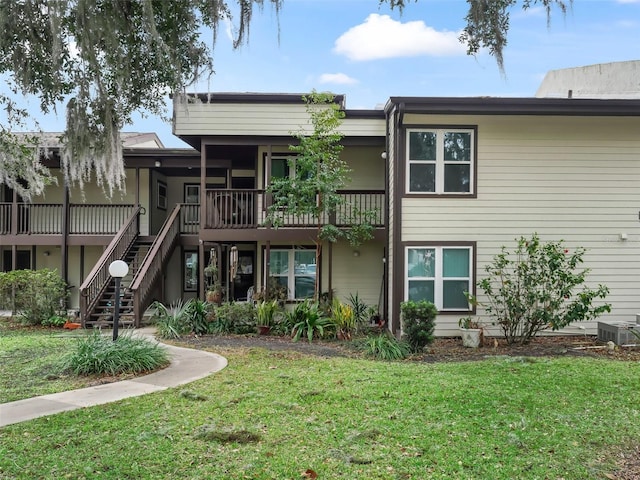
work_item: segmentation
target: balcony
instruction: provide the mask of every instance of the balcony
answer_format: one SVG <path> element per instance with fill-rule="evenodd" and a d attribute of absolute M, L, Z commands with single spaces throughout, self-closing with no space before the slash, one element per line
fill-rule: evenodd
<path fill-rule="evenodd" d="M 35 204 L 20 203 L 16 204 L 8 203 L 0 203 L 0 235 L 62 235 L 64 231 L 64 205 L 47 203 Z M 69 209 L 69 234 L 78 235 L 112 235 L 117 233 L 134 209 L 134 205 L 90 204 L 70 204 Z"/>
<path fill-rule="evenodd" d="M 267 214 L 267 207 L 270 195 L 263 190 L 237 189 L 207 189 L 206 194 L 206 206 L 204 224 L 204 229 L 251 229 L 264 227 Z M 344 200 L 335 213 L 335 218 L 318 218 L 312 215 L 295 216 L 283 214 L 281 226 L 289 228 L 307 228 L 331 222 L 337 226 L 346 226 L 364 221 L 364 211 L 375 211 L 372 226 L 382 228 L 385 224 L 385 195 L 383 190 L 344 190 L 339 192 Z"/>
<path fill-rule="evenodd" d="M 97 204 L 69 204 L 68 219 L 65 220 L 64 204 L 44 203 L 33 204 L 21 203 L 0 203 L 0 235 L 31 236 L 37 235 L 44 236 L 63 235 L 65 231 L 64 224 L 68 221 L 68 231 L 69 235 L 103 236 L 116 234 L 135 209 L 135 205 Z M 206 193 L 206 206 L 204 222 L 204 229 L 216 230 L 227 229 L 253 229 L 265 227 L 266 211 L 270 195 L 263 190 L 237 189 L 208 189 Z M 340 192 L 344 200 L 330 222 L 340 227 L 362 222 L 364 211 L 370 210 L 375 212 L 372 223 L 375 228 L 382 228 L 385 224 L 385 196 L 382 190 L 347 190 Z M 201 229 L 200 220 L 200 204 L 181 204 L 179 222 L 180 235 L 198 235 Z M 312 228 L 329 222 L 329 218 L 319 219 L 311 215 L 298 216 L 290 215 L 283 215 L 281 227 L 290 228 Z"/>

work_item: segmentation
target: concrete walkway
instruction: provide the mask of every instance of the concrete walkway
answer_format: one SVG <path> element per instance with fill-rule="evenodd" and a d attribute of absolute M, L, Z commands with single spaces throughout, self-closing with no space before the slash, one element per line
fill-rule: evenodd
<path fill-rule="evenodd" d="M 198 380 L 223 369 L 227 364 L 227 360 L 220 355 L 200 350 L 189 349 L 162 344 L 169 352 L 171 359 L 170 366 L 160 371 L 133 379 L 31 398 L 8 403 L 0 404 L 0 427 L 70 410 L 113 402 L 127 398 L 164 390 Z M 153 334 L 154 330 L 150 328 L 136 330 L 135 334 L 147 337 L 155 341 Z"/>

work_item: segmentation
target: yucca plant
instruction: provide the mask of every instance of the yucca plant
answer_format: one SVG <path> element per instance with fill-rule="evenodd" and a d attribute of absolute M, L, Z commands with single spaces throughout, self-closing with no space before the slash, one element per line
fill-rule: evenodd
<path fill-rule="evenodd" d="M 156 326 L 156 332 L 159 338 L 168 339 L 177 339 L 189 333 L 191 329 L 188 321 L 187 314 L 190 302 L 184 303 L 179 299 L 168 307 L 158 301 L 154 302 L 151 306 L 154 312 L 152 318 Z"/>

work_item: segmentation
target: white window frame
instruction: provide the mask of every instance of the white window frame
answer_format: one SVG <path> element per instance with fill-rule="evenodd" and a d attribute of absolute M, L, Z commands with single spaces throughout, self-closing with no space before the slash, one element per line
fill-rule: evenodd
<path fill-rule="evenodd" d="M 473 280 L 474 276 L 473 272 L 474 268 L 473 261 L 474 257 L 473 252 L 473 246 L 469 245 L 411 245 L 405 247 L 404 266 L 405 271 L 404 276 L 404 300 L 409 301 L 409 281 L 434 281 L 434 303 L 439 312 L 451 312 L 472 311 L 472 306 L 468 305 L 467 309 L 462 310 L 455 308 L 446 309 L 443 307 L 444 295 L 444 288 L 443 286 L 445 278 L 443 275 L 443 250 L 467 250 L 469 257 L 469 268 L 468 277 L 446 277 L 446 280 L 466 280 L 468 283 L 468 292 L 473 293 Z M 435 275 L 432 277 L 409 277 L 409 250 L 428 249 L 435 251 Z"/>
<path fill-rule="evenodd" d="M 429 195 L 474 195 L 475 189 L 475 142 L 476 129 L 471 128 L 412 128 L 407 130 L 406 135 L 406 152 L 407 158 L 406 181 L 406 192 L 410 194 Z M 467 162 L 445 161 L 444 156 L 444 137 L 446 133 L 466 133 L 470 134 L 470 141 L 469 164 L 470 168 L 469 177 L 469 192 L 449 192 L 444 190 L 445 180 L 445 166 L 451 164 L 467 164 Z M 410 142 L 411 132 L 428 132 L 436 134 L 436 160 L 420 160 L 411 158 Z M 431 192 L 419 191 L 411 191 L 411 165 L 425 165 L 427 164 L 435 164 L 435 191 Z"/>
<path fill-rule="evenodd" d="M 270 250 L 270 254 L 277 252 L 287 252 L 288 258 L 287 288 L 287 299 L 292 301 L 297 300 L 303 300 L 303 298 L 295 298 L 295 281 L 296 277 L 309 277 L 312 275 L 304 274 L 296 274 L 295 269 L 295 253 L 300 251 L 315 252 L 313 249 L 287 248 L 274 248 Z M 271 274 L 269 265 L 267 265 L 267 259 L 265 254 L 265 263 L 266 281 L 270 277 L 278 278 L 286 276 L 284 275 L 275 275 Z M 314 283 L 318 275 L 318 267 L 316 264 L 316 270 L 314 273 Z"/>

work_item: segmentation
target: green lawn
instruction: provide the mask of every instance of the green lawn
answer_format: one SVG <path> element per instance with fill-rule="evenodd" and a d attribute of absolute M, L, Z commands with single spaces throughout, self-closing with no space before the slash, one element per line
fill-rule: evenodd
<path fill-rule="evenodd" d="M 0 403 L 4 403 L 31 397 L 84 387 L 95 381 L 95 378 L 86 378 L 71 376 L 62 371 L 59 359 L 74 346 L 79 335 L 84 335 L 84 332 L 71 331 L 58 328 L 54 329 L 12 329 L 7 327 L 8 322 L 0 321 Z"/>
<path fill-rule="evenodd" d="M 463 363 L 390 363 L 342 358 L 324 358 L 256 349 L 219 352 L 228 358 L 229 366 L 217 374 L 181 388 L 0 428 L 0 478 L 219 479 L 292 479 L 313 478 L 312 470 L 322 479 L 597 479 L 616 469 L 611 460 L 624 448 L 636 444 L 640 431 L 640 364 L 605 360 L 568 358 L 527 360 L 503 358 Z"/>

